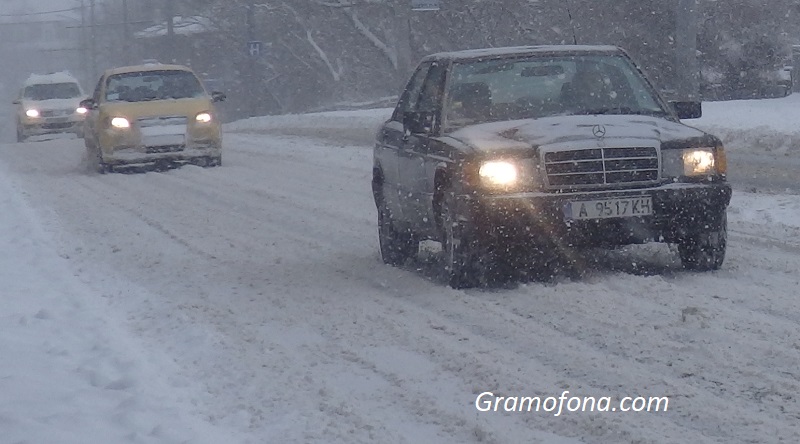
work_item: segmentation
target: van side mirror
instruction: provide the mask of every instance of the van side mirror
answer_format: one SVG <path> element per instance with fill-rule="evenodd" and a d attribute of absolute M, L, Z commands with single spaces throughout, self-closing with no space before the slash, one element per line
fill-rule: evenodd
<path fill-rule="evenodd" d="M 220 102 L 225 101 L 227 97 L 226 94 L 225 94 L 221 92 L 215 91 L 211 93 L 212 102 Z"/>
<path fill-rule="evenodd" d="M 671 101 L 670 103 L 680 119 L 694 119 L 702 117 L 702 103 L 698 101 Z"/>

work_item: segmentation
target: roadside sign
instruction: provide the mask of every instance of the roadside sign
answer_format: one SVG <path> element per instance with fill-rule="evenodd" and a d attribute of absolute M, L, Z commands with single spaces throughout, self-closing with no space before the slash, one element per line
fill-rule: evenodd
<path fill-rule="evenodd" d="M 249 55 L 255 57 L 255 56 L 259 56 L 261 54 L 262 46 L 262 42 L 260 41 L 251 41 L 247 43 Z"/>
<path fill-rule="evenodd" d="M 440 7 L 439 0 L 411 0 L 412 11 L 439 11 Z"/>

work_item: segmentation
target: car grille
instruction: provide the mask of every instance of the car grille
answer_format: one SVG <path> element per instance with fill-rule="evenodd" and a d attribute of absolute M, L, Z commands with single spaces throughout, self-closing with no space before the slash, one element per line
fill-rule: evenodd
<path fill-rule="evenodd" d="M 163 126 L 186 126 L 188 118 L 184 116 L 163 116 L 161 117 L 152 117 L 142 118 L 138 119 L 138 124 L 140 128 L 144 127 Z"/>
<path fill-rule="evenodd" d="M 72 127 L 74 124 L 70 122 L 67 122 L 63 123 L 45 123 L 40 126 L 44 129 L 64 129 Z"/>
<path fill-rule="evenodd" d="M 655 147 L 628 147 L 624 148 L 599 148 L 545 152 L 543 155 L 548 187 L 555 189 L 601 188 L 610 185 L 641 184 L 654 183 L 659 180 L 659 163 L 658 152 Z"/>
<path fill-rule="evenodd" d="M 69 116 L 74 113 L 74 110 L 70 109 L 66 109 L 68 110 L 45 110 L 41 111 L 41 116 L 44 117 L 56 117 Z"/>

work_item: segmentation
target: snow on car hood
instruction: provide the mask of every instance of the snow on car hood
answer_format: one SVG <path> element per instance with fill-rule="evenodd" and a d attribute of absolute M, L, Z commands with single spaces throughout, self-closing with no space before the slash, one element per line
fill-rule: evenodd
<path fill-rule="evenodd" d="M 75 109 L 80 105 L 81 98 L 71 98 L 67 99 L 57 99 L 39 100 L 39 101 L 27 99 L 23 99 L 23 106 L 27 109 L 34 108 L 38 110 L 56 110 Z"/>
<path fill-rule="evenodd" d="M 633 115 L 591 115 L 587 116 L 562 116 L 488 123 L 469 126 L 453 131 L 449 136 L 479 151 L 493 152 L 501 151 L 527 150 L 533 147 L 567 144 L 573 145 L 589 143 L 595 145 L 602 140 L 606 146 L 622 145 L 659 146 L 666 142 L 702 137 L 707 134 L 699 130 L 680 123 L 656 117 Z M 597 129 L 605 130 L 605 134 L 601 138 L 595 135 Z"/>

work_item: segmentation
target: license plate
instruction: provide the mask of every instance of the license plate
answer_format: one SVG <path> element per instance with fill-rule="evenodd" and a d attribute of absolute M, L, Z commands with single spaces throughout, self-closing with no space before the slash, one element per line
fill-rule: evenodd
<path fill-rule="evenodd" d="M 47 123 L 65 123 L 68 121 L 68 117 L 56 117 L 54 118 L 47 118 L 45 119 Z"/>
<path fill-rule="evenodd" d="M 621 198 L 572 202 L 568 202 L 564 209 L 566 218 L 574 220 L 597 219 L 628 217 L 645 216 L 653 214 L 652 205 L 652 198 L 648 196 L 643 197 Z"/>

